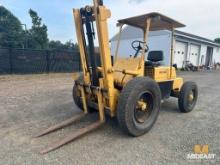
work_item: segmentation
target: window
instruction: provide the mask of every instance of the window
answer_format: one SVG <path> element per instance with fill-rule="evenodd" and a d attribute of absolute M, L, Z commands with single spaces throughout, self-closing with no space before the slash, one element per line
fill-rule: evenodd
<path fill-rule="evenodd" d="M 217 52 L 219 52 L 219 48 L 217 48 Z"/>

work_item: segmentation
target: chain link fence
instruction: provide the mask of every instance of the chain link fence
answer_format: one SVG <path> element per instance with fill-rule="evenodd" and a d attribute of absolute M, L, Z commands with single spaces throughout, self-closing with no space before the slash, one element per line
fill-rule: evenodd
<path fill-rule="evenodd" d="M 18 49 L 0 48 L 0 74 L 23 74 L 44 73 L 69 72 L 76 72 L 80 71 L 81 66 L 80 65 L 80 57 L 79 52 L 75 51 L 59 50 L 40 50 L 22 49 Z"/>

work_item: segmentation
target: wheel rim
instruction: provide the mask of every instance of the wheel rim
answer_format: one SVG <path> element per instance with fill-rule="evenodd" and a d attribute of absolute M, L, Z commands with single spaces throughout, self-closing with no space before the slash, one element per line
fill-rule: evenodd
<path fill-rule="evenodd" d="M 193 107 L 195 103 L 196 99 L 196 93 L 195 89 L 192 89 L 189 93 L 187 97 L 188 105 L 189 107 Z"/>
<path fill-rule="evenodd" d="M 153 110 L 154 101 L 152 93 L 148 92 L 150 91 L 146 91 L 142 93 L 141 93 L 138 98 L 137 102 L 134 108 L 134 118 L 137 123 L 145 123 L 146 120 L 148 120 Z"/>

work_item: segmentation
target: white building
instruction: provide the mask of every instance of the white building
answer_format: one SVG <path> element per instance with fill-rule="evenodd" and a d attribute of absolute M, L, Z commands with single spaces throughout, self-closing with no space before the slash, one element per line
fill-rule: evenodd
<path fill-rule="evenodd" d="M 178 68 L 182 68 L 186 62 L 186 61 L 190 61 L 193 65 L 198 66 L 203 66 L 201 65 L 210 66 L 216 63 L 220 63 L 220 45 L 211 40 L 201 37 L 187 33 L 175 30 L 175 35 L 174 50 L 175 48 L 174 55 L 173 64 L 176 64 Z M 170 31 L 166 30 L 161 31 L 156 31 L 150 32 L 148 41 L 149 51 L 158 50 L 162 50 L 164 53 L 164 58 L 163 65 L 170 65 L 170 59 L 171 41 L 172 35 Z M 121 36 L 121 40 L 119 50 L 119 56 L 128 57 L 135 54 L 135 51 L 132 49 L 131 44 L 134 40 L 143 40 L 143 33 L 140 29 L 130 26 L 126 26 L 123 30 Z M 115 53 L 117 43 L 118 33 L 111 40 L 111 52 L 113 56 Z"/>

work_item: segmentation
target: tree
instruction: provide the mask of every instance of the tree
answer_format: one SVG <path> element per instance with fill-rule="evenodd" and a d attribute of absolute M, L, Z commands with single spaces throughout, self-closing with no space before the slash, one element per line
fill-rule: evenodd
<path fill-rule="evenodd" d="M 73 50 L 77 50 L 78 49 L 78 45 L 73 43 L 70 39 L 69 41 L 67 41 L 64 45 L 65 50 L 66 49 Z"/>
<path fill-rule="evenodd" d="M 55 41 L 53 40 L 49 42 L 49 49 L 64 49 L 64 47 L 63 43 L 60 42 L 62 41 L 57 41 L 59 40 Z"/>
<path fill-rule="evenodd" d="M 214 40 L 215 42 L 220 44 L 220 38 L 217 38 Z"/>
<path fill-rule="evenodd" d="M 3 47 L 14 47 L 12 48 L 19 47 L 24 47 L 24 42 L 25 38 L 24 31 L 23 31 L 21 23 L 18 18 L 13 15 L 12 13 L 3 6 L 0 6 L 0 46 Z"/>
<path fill-rule="evenodd" d="M 64 45 L 61 41 L 56 40 L 58 41 L 56 41 L 53 40 L 49 42 L 49 49 L 56 49 L 71 50 L 77 50 L 78 49 L 78 45 L 73 43 L 71 40 L 67 41 Z"/>
<path fill-rule="evenodd" d="M 47 27 L 45 24 L 42 24 L 42 20 L 34 10 L 30 9 L 29 12 L 29 14 L 32 20 L 32 27 L 29 31 L 29 46 L 30 48 L 39 49 L 44 49 L 48 48 L 48 42 Z"/>

